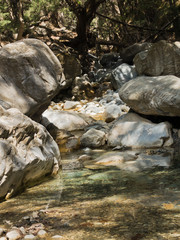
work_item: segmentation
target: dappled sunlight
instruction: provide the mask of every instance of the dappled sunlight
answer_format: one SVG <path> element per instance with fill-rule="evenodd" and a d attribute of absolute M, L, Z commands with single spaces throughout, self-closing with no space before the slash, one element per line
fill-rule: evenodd
<path fill-rule="evenodd" d="M 43 223 L 50 234 L 60 234 L 63 238 L 69 240 L 82 239 L 100 239 L 119 239 L 125 240 L 138 239 L 146 239 L 151 240 L 157 237 L 165 237 L 171 239 L 179 233 L 177 230 L 180 226 L 180 173 L 179 168 L 173 168 L 168 169 L 161 167 L 151 168 L 151 159 L 144 161 L 150 169 L 141 171 L 133 172 L 119 169 L 115 166 L 107 166 L 108 158 L 113 162 L 113 153 L 116 157 L 116 152 L 109 153 L 103 169 L 100 163 L 99 167 L 93 169 L 93 165 L 97 157 L 102 155 L 101 151 L 95 151 L 94 158 L 90 161 L 92 166 L 78 169 L 63 170 L 56 178 L 37 186 L 28 189 L 20 195 L 1 204 L 0 215 L 0 226 L 4 226 L 5 220 L 9 220 L 19 227 L 22 223 L 27 227 L 32 224 L 31 220 L 37 223 Z M 115 162 L 120 161 L 129 163 L 134 161 L 141 154 L 135 155 L 135 150 L 128 155 L 123 151 L 120 158 L 114 157 Z M 78 155 L 72 158 L 72 153 L 63 157 L 62 163 L 71 165 L 71 163 Z M 151 150 L 151 154 L 155 152 L 155 150 Z M 151 156 L 147 151 L 147 156 Z M 134 160 L 130 161 L 133 156 Z"/>

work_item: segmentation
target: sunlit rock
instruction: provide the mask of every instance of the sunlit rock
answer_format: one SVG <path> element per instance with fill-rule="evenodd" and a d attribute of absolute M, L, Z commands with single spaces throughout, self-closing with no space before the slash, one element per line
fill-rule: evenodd
<path fill-rule="evenodd" d="M 34 183 L 42 178 L 48 174 L 57 174 L 59 168 L 60 160 L 60 155 L 58 147 L 54 140 L 43 126 L 31 120 L 31 119 L 24 115 L 17 109 L 12 108 L 8 110 L 6 110 L 0 107 L 0 176 L 0 198 L 5 198 L 7 199 L 30 184 Z"/>
<path fill-rule="evenodd" d="M 0 86 L 1 84 L 0 93 L 0 104 L 3 106 L 8 106 L 5 108 L 11 108 L 9 107 L 17 108 L 23 113 L 27 115 L 36 119 L 40 116 L 42 112 L 46 109 L 49 104 L 51 99 L 57 94 L 60 89 L 62 89 L 65 81 L 62 68 L 60 63 L 48 46 L 39 40 L 35 39 L 25 39 L 20 41 L 19 41 L 6 45 L 0 49 Z"/>
<path fill-rule="evenodd" d="M 104 145 L 106 140 L 106 135 L 103 131 L 94 129 L 95 128 L 93 128 L 89 129 L 86 133 L 84 133 L 80 139 L 80 142 L 82 146 L 86 147 L 90 147 L 94 148 L 99 147 Z"/>
<path fill-rule="evenodd" d="M 65 101 L 64 106 L 64 110 L 69 110 L 75 108 L 79 105 L 80 105 L 80 102 L 78 101 Z"/>
<path fill-rule="evenodd" d="M 111 82 L 114 88 L 115 89 L 117 90 L 118 89 L 125 83 L 134 78 L 137 77 L 137 74 L 134 66 L 131 66 L 125 63 L 122 64 L 113 70 L 112 73 Z"/>
<path fill-rule="evenodd" d="M 166 76 L 150 77 L 144 76 L 138 77 L 134 79 L 123 85 L 119 92 L 120 98 L 129 106 L 134 110 L 139 113 L 149 115 L 175 116 L 180 116 L 180 78 L 172 75 Z"/>
<path fill-rule="evenodd" d="M 111 122 L 122 115 L 122 112 L 120 106 L 115 104 L 110 104 L 112 105 L 107 105 L 109 106 L 105 107 L 105 110 L 103 114 L 103 119 L 104 117 L 105 122 Z"/>
<path fill-rule="evenodd" d="M 171 129 L 170 124 L 166 123 L 168 122 L 164 122 L 157 124 L 153 123 L 147 119 L 143 118 L 138 115 L 134 113 L 127 113 L 121 117 L 115 122 L 110 131 L 108 137 L 108 145 L 112 147 L 121 146 L 125 147 L 138 148 L 149 148 L 156 147 L 171 146 L 173 142 L 173 140 L 171 136 Z"/>
<path fill-rule="evenodd" d="M 164 40 L 162 40 L 158 42 L 153 44 L 151 48 L 147 51 L 145 52 L 141 52 L 135 56 L 134 61 L 135 66 L 138 73 L 140 75 L 156 76 L 163 75 L 174 75 L 180 77 L 180 42 L 169 43 Z"/>
<path fill-rule="evenodd" d="M 7 233 L 6 236 L 9 240 L 15 240 L 22 239 L 23 236 L 21 232 L 17 229 L 15 230 L 13 230 Z"/>
<path fill-rule="evenodd" d="M 48 109 L 42 114 L 42 123 L 46 128 L 49 124 L 53 124 L 57 129 L 67 130 L 68 131 L 80 130 L 85 128 L 88 124 L 89 123 L 93 122 L 94 121 L 90 118 L 80 114 L 73 112 L 64 111 Z"/>

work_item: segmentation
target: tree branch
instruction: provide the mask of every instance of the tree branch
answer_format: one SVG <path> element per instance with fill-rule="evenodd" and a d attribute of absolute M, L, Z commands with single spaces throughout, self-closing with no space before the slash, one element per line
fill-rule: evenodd
<path fill-rule="evenodd" d="M 101 17 L 105 18 L 113 22 L 124 25 L 124 26 L 128 26 L 129 27 L 138 29 L 143 30 L 153 31 L 157 32 L 158 31 L 162 31 L 162 29 L 154 29 L 146 27 L 136 26 L 138 25 L 133 25 L 120 21 L 109 17 L 104 15 L 97 12 L 96 13 L 97 15 Z"/>

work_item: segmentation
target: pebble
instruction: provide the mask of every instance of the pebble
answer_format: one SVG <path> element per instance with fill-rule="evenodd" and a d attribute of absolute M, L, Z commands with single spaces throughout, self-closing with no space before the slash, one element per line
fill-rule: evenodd
<path fill-rule="evenodd" d="M 5 237 L 0 237 L 0 240 L 7 240 L 7 238 Z"/>
<path fill-rule="evenodd" d="M 76 107 L 78 106 L 76 105 L 80 105 L 80 102 L 76 101 L 66 101 L 64 104 L 64 110 L 67 110 L 72 109 Z"/>
<path fill-rule="evenodd" d="M 47 237 L 47 232 L 44 230 L 39 230 L 37 234 L 37 235 L 39 238 L 43 238 Z"/>
<path fill-rule="evenodd" d="M 8 239 L 9 240 L 17 240 L 22 238 L 22 233 L 17 229 L 18 230 L 13 230 L 7 233 L 6 236 Z"/>
<path fill-rule="evenodd" d="M 35 210 L 32 214 L 32 218 L 38 218 L 39 216 L 38 217 L 38 212 L 35 212 Z"/>
<path fill-rule="evenodd" d="M 24 235 L 26 234 L 25 228 L 23 226 L 18 229 L 22 232 L 23 236 Z"/>

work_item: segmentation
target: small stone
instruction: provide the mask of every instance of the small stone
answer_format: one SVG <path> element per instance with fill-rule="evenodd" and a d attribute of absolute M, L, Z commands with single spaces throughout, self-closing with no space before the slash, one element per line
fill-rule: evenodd
<path fill-rule="evenodd" d="M 66 101 L 64 104 L 64 110 L 67 110 L 75 108 L 76 106 L 80 104 L 80 102 L 76 101 Z"/>
<path fill-rule="evenodd" d="M 86 147 L 90 147 L 94 148 L 99 147 L 104 145 L 106 140 L 106 135 L 103 131 L 94 129 L 95 128 L 92 128 L 90 129 L 85 133 L 81 136 L 80 141 L 81 145 Z"/>
<path fill-rule="evenodd" d="M 43 238 L 47 237 L 47 232 L 45 230 L 42 230 L 38 231 L 37 235 L 39 238 Z"/>
<path fill-rule="evenodd" d="M 107 106 L 105 109 L 104 116 L 105 122 L 109 122 L 107 123 L 111 122 L 117 118 L 121 116 L 122 112 L 121 113 L 121 108 L 117 105 L 115 104 L 114 104 Z"/>
<path fill-rule="evenodd" d="M 0 237 L 0 240 L 7 240 L 7 238 L 5 237 Z"/>
<path fill-rule="evenodd" d="M 13 230 L 7 233 L 6 236 L 8 239 L 9 240 L 17 240 L 22 238 L 22 233 L 17 229 L 18 230 Z"/>
<path fill-rule="evenodd" d="M 24 239 L 28 240 L 35 239 L 37 238 L 32 234 L 28 234 L 30 235 L 25 235 Z"/>
<path fill-rule="evenodd" d="M 33 212 L 32 215 L 33 218 L 38 218 L 39 216 L 38 217 L 38 212 Z"/>
<path fill-rule="evenodd" d="M 26 216 L 21 219 L 25 220 L 30 220 L 30 216 Z"/>
<path fill-rule="evenodd" d="M 63 238 L 63 237 L 59 235 L 54 235 L 56 236 L 52 236 L 51 239 L 55 239 L 58 240 Z"/>
<path fill-rule="evenodd" d="M 25 228 L 23 226 L 18 229 L 22 232 L 23 236 L 24 235 L 26 234 Z"/>

